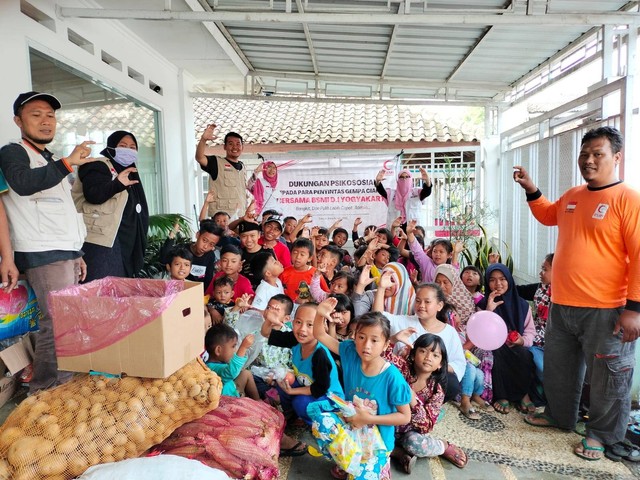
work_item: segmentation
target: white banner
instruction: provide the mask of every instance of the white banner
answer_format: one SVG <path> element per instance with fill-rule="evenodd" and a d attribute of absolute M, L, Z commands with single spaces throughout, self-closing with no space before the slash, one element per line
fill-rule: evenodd
<path fill-rule="evenodd" d="M 327 228 L 337 220 L 342 219 L 341 226 L 350 232 L 356 217 L 360 217 L 363 221 L 359 233 L 362 235 L 365 226 L 372 224 L 379 226 L 385 224 L 387 208 L 382 197 L 377 193 L 374 184 L 375 176 L 381 167 L 377 165 L 365 168 L 314 168 L 306 169 L 300 164 L 278 169 L 278 186 L 281 210 L 284 216 L 292 216 L 299 219 L 309 212 L 313 215 L 312 225 L 322 226 Z"/>

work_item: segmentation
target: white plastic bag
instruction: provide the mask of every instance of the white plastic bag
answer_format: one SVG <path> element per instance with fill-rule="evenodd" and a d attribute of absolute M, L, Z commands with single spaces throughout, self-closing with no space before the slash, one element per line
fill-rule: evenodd
<path fill-rule="evenodd" d="M 229 480 L 228 475 L 220 470 L 209 467 L 196 460 L 191 460 L 175 455 L 157 455 L 159 456 L 137 458 L 93 466 L 77 479 L 80 480 L 191 480 L 195 479 L 202 480 Z"/>

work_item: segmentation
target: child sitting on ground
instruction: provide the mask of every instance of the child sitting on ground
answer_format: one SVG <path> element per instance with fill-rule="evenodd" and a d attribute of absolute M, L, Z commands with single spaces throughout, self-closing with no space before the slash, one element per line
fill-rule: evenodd
<path fill-rule="evenodd" d="M 283 294 L 278 294 L 271 298 L 263 312 L 264 321 L 272 325 L 272 329 L 284 332 L 292 332 L 292 327 L 290 317 L 293 307 L 293 303 L 290 298 Z M 283 367 L 286 371 L 293 371 L 292 360 L 292 352 L 290 348 L 284 348 L 273 345 L 265 344 L 262 347 L 254 363 L 258 367 L 263 367 L 272 372 Z M 254 374 L 254 378 L 260 394 L 262 398 L 275 385 L 271 377 L 264 379 Z M 271 392 L 271 398 L 277 398 L 277 392 L 275 389 Z"/>
<path fill-rule="evenodd" d="M 222 394 L 236 397 L 247 396 L 255 400 L 259 400 L 259 395 L 252 374 L 247 370 L 243 370 L 246 359 L 246 351 L 254 343 L 254 335 L 246 335 L 237 351 L 238 336 L 235 330 L 224 323 L 220 323 L 211 327 L 205 335 L 205 347 L 209 356 L 207 366 L 221 378 L 223 385 Z"/>
<path fill-rule="evenodd" d="M 310 425 L 311 421 L 307 413 L 307 407 L 310 403 L 326 399 L 327 392 L 330 391 L 342 397 L 344 396 L 339 380 L 337 367 L 329 351 L 314 337 L 313 328 L 317 304 L 305 303 L 297 309 L 293 322 L 293 332 L 274 331 L 274 327 L 281 326 L 280 322 L 275 321 L 274 317 L 267 315 L 261 330 L 261 334 L 269 339 L 269 345 L 292 348 L 292 361 L 295 379 L 292 385 L 285 381 L 278 381 L 278 392 L 281 404 L 286 417 L 298 416 Z"/>
<path fill-rule="evenodd" d="M 467 457 L 462 449 L 448 442 L 432 437 L 430 433 L 434 427 L 440 412 L 444 399 L 444 392 L 441 384 L 447 378 L 447 352 L 443 340 L 436 335 L 428 333 L 422 335 L 412 344 L 408 339 L 414 330 L 410 328 L 397 333 L 396 338 L 407 343 L 411 350 L 407 358 L 392 355 L 392 362 L 402 373 L 413 391 L 411 403 L 411 420 L 408 424 L 396 427 L 396 445 L 390 456 L 399 462 L 405 473 L 410 474 L 417 458 L 442 456 L 458 467 L 463 468 L 467 462 Z"/>
<path fill-rule="evenodd" d="M 279 277 L 284 270 L 283 264 L 279 262 L 270 249 L 257 254 L 251 261 L 251 268 L 259 282 L 252 304 L 252 308 L 261 312 L 266 308 L 269 301 L 274 295 L 283 294 L 284 290 L 283 285 Z"/>
<path fill-rule="evenodd" d="M 341 357 L 346 395 L 345 400 L 364 405 L 357 409 L 355 415 L 343 418 L 354 430 L 369 425 L 376 425 L 380 434 L 382 445 L 376 454 L 365 459 L 358 465 L 349 465 L 350 474 L 349 478 L 367 478 L 390 479 L 389 456 L 394 447 L 394 426 L 407 424 L 411 418 L 410 402 L 411 398 L 411 390 L 397 368 L 385 361 L 382 355 L 389 343 L 390 335 L 389 323 L 382 314 L 374 312 L 367 313 L 356 320 L 355 341 L 349 340 L 339 342 L 325 331 L 325 322 L 337 305 L 337 299 L 328 298 L 319 305 L 315 317 L 313 333 L 318 340 L 333 353 Z M 329 458 L 341 460 L 340 455 L 333 457 L 331 453 L 337 454 L 346 444 L 345 438 L 338 435 L 340 428 L 344 428 L 344 421 L 334 413 L 310 408 L 313 422 L 312 432 L 322 453 Z M 347 473 L 336 465 L 331 471 L 333 478 L 347 478 Z M 342 468 L 346 468 L 345 462 L 341 462 Z"/>

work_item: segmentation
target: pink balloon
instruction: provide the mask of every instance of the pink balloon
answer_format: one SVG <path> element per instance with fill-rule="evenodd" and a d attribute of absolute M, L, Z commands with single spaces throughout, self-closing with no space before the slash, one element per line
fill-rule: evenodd
<path fill-rule="evenodd" d="M 476 346 L 484 350 L 495 350 L 501 347 L 505 343 L 508 333 L 506 325 L 502 318 L 496 313 L 489 311 L 478 311 L 470 316 L 467 325 L 467 336 Z"/>

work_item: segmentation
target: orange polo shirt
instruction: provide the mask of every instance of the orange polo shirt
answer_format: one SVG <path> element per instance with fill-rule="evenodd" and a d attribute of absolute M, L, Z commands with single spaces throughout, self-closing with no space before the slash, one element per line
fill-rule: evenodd
<path fill-rule="evenodd" d="M 600 308 L 615 308 L 625 305 L 627 299 L 640 302 L 640 193 L 622 182 L 602 189 L 588 189 L 585 184 L 566 191 L 554 204 L 542 196 L 527 203 L 538 222 L 550 226 L 557 225 L 559 234 L 552 267 L 553 275 L 552 302 L 567 306 Z"/>

